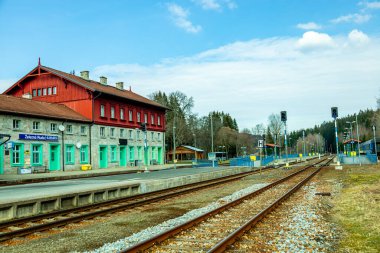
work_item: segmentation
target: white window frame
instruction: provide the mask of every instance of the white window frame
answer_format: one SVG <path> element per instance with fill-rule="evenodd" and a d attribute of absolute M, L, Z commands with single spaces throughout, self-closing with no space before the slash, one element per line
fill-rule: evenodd
<path fill-rule="evenodd" d="M 71 124 L 67 124 L 69 125 L 66 125 L 66 133 L 68 134 L 72 134 L 73 132 L 73 126 Z"/>
<path fill-rule="evenodd" d="M 105 117 L 105 107 L 102 103 L 100 106 L 100 115 L 101 117 Z"/>
<path fill-rule="evenodd" d="M 133 111 L 131 110 L 129 110 L 129 121 L 133 121 Z"/>
<path fill-rule="evenodd" d="M 120 119 L 123 120 L 124 120 L 124 108 L 120 108 Z"/>
<path fill-rule="evenodd" d="M 13 119 L 12 126 L 14 130 L 19 130 L 20 129 L 21 121 L 22 120 L 17 119 Z"/>
<path fill-rule="evenodd" d="M 32 126 L 33 131 L 40 131 L 41 125 L 42 124 L 38 121 L 33 121 L 33 128 Z"/>
<path fill-rule="evenodd" d="M 100 137 L 105 137 L 105 127 L 100 127 L 99 129 L 99 133 Z"/>
<path fill-rule="evenodd" d="M 50 132 L 56 133 L 57 131 L 58 133 L 58 128 L 57 123 L 51 123 L 50 126 Z"/>
<path fill-rule="evenodd" d="M 110 116 L 113 120 L 115 117 L 115 107 L 113 106 L 111 106 L 110 111 L 110 115 L 112 116 Z"/>
<path fill-rule="evenodd" d="M 86 135 L 87 133 L 87 127 L 82 125 L 80 128 L 81 133 L 82 135 Z"/>
<path fill-rule="evenodd" d="M 141 113 L 139 112 L 137 112 L 137 122 L 140 123 L 141 121 Z"/>

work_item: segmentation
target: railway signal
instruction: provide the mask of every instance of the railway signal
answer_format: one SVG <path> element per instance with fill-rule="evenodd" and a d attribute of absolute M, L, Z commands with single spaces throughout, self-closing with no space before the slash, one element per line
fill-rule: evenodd
<path fill-rule="evenodd" d="M 338 116 L 338 107 L 331 107 L 331 114 L 333 119 L 334 117 L 335 129 L 336 145 L 337 161 L 337 166 L 340 166 L 339 155 L 338 138 L 338 137 L 337 120 L 336 120 Z"/>
<path fill-rule="evenodd" d="M 281 114 L 281 121 L 284 122 L 285 127 L 284 134 L 285 147 L 286 157 L 286 163 L 288 167 L 288 158 L 287 141 L 287 132 L 286 134 L 287 127 L 287 123 L 286 125 L 287 119 L 287 112 L 285 111 L 281 111 L 280 116 Z"/>
<path fill-rule="evenodd" d="M 286 122 L 287 120 L 287 112 L 285 111 L 281 111 L 281 120 L 282 122 Z"/>

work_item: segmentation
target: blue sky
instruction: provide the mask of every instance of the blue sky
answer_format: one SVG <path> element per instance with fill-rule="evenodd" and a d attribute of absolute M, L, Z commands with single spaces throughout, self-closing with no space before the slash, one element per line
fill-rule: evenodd
<path fill-rule="evenodd" d="M 268 115 L 288 109 L 290 129 L 295 129 L 312 126 L 325 120 L 329 120 L 329 107 L 340 106 L 343 114 L 354 113 L 359 109 L 374 108 L 380 85 L 380 20 L 380 1 L 322 0 L 264 0 L 240 1 L 236 0 L 130 1 L 38 1 L 0 0 L 0 93 L 35 67 L 40 56 L 43 64 L 66 72 L 88 70 L 92 79 L 96 79 L 101 75 L 106 75 L 111 83 L 123 81 L 135 91 L 145 96 L 156 90 L 172 91 L 180 90 L 195 99 L 195 111 L 202 116 L 213 110 L 223 110 L 237 118 L 240 127 L 252 127 L 258 123 L 266 123 Z"/>

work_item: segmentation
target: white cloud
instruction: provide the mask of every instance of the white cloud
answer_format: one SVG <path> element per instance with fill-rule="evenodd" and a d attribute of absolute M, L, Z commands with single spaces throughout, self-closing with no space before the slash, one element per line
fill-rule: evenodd
<path fill-rule="evenodd" d="M 194 0 L 194 2 L 201 6 L 203 9 L 210 10 L 219 10 L 221 9 L 221 5 L 217 2 L 219 1 L 213 0 Z"/>
<path fill-rule="evenodd" d="M 236 3 L 232 0 L 193 0 L 193 1 L 204 9 L 207 10 L 211 10 L 218 11 L 222 10 L 222 9 L 224 5 L 228 8 L 230 9 L 234 9 L 238 7 L 237 6 Z"/>
<path fill-rule="evenodd" d="M 355 44 L 361 44 L 359 45 L 366 44 L 369 42 L 369 37 L 364 33 L 356 29 L 354 29 L 349 33 L 348 37 L 351 42 Z"/>
<path fill-rule="evenodd" d="M 380 9 L 380 1 L 366 2 L 368 1 L 361 1 L 363 2 L 359 2 L 359 5 L 365 6 L 366 8 L 371 9 Z"/>
<path fill-rule="evenodd" d="M 331 22 L 336 24 L 343 23 L 354 23 L 361 24 L 367 22 L 371 19 L 371 15 L 369 14 L 362 14 L 354 13 L 356 14 L 352 14 L 341 16 L 335 19 L 331 20 Z"/>
<path fill-rule="evenodd" d="M 313 22 L 309 22 L 307 23 L 303 23 L 297 24 L 297 28 L 305 30 L 319 30 L 323 27 Z"/>
<path fill-rule="evenodd" d="M 300 38 L 297 42 L 297 47 L 302 50 L 316 50 L 330 48 L 335 46 L 335 42 L 334 41 L 328 34 L 324 33 L 320 33 L 312 31 L 308 31 L 303 34 L 302 38 Z"/>
<path fill-rule="evenodd" d="M 171 3 L 167 5 L 167 6 L 175 25 L 183 29 L 187 32 L 192 33 L 197 33 L 201 31 L 202 30 L 201 26 L 197 25 L 193 25 L 191 21 L 189 20 L 188 15 L 189 17 L 189 12 L 180 6 L 174 3 Z"/>
<path fill-rule="evenodd" d="M 107 76 L 110 84 L 122 80 L 133 86 L 132 90 L 145 96 L 159 89 L 168 93 L 179 90 L 190 96 L 194 97 L 195 104 L 194 111 L 202 116 L 213 110 L 226 111 L 236 118 L 240 128 L 251 127 L 259 123 L 267 123 L 268 116 L 272 113 L 278 113 L 283 110 L 288 110 L 288 121 L 290 130 L 311 127 L 324 121 L 330 120 L 330 106 L 339 106 L 340 115 L 352 114 L 360 110 L 376 106 L 376 95 L 379 89 L 380 77 L 378 70 L 380 63 L 380 37 L 371 37 L 367 44 L 359 50 L 351 42 L 352 38 L 364 37 L 357 31 L 348 36 L 334 36 L 314 34 L 317 40 L 329 45 L 333 41 L 334 46 L 317 52 L 299 51 L 299 40 L 309 41 L 305 35 L 301 38 L 296 37 L 257 39 L 237 42 L 207 51 L 185 58 L 172 59 L 150 66 L 126 64 L 99 66 L 92 72 L 94 76 Z"/>

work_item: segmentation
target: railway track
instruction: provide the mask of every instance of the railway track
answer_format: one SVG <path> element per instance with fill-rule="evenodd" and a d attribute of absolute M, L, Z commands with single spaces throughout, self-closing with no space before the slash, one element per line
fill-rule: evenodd
<path fill-rule="evenodd" d="M 55 211 L 50 213 L 42 214 L 35 216 L 27 217 L 0 223 L 0 242 L 4 242 L 17 237 L 20 237 L 32 234 L 36 232 L 40 232 L 78 222 L 106 215 L 112 213 L 137 207 L 174 197 L 211 187 L 231 182 L 261 172 L 257 169 L 256 171 L 252 171 L 210 180 L 171 188 L 142 194 L 135 195 L 104 202 L 78 207 L 72 209 Z M 274 169 L 269 166 L 263 169 L 263 171 Z"/>
<path fill-rule="evenodd" d="M 169 230 L 137 244 L 121 252 L 187 252 L 223 252 L 243 234 L 250 229 L 279 205 L 317 173 L 319 172 L 321 168 L 329 164 L 332 160 L 327 158 L 314 164 L 307 166 L 303 169 L 279 180 L 243 197 L 222 206 L 214 210 L 182 224 Z"/>

